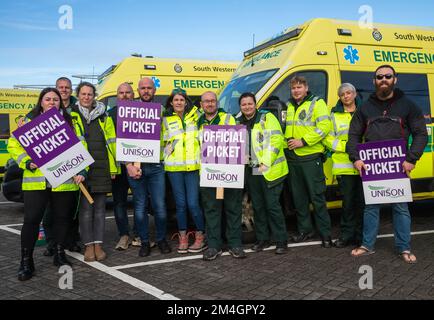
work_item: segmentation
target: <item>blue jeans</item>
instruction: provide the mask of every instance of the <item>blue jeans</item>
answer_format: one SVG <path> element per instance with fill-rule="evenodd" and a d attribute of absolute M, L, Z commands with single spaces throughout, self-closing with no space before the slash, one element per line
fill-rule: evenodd
<path fill-rule="evenodd" d="M 395 245 L 399 253 L 410 249 L 411 231 L 411 217 L 409 212 L 407 203 L 396 203 L 392 204 L 393 222 L 395 242 Z M 374 250 L 376 240 L 378 233 L 380 221 L 380 211 L 381 205 L 366 205 L 364 212 L 363 239 L 363 246 L 370 250 Z"/>
<path fill-rule="evenodd" d="M 199 171 L 183 171 L 181 172 L 167 172 L 172 187 L 172 191 L 174 195 L 176 206 L 176 213 L 178 225 L 178 229 L 183 231 L 187 229 L 187 207 L 191 214 L 198 231 L 203 231 L 205 230 L 203 213 L 199 203 Z"/>
<path fill-rule="evenodd" d="M 154 213 L 156 228 L 156 242 L 161 241 L 165 239 L 166 235 L 166 230 L 167 216 L 165 200 L 165 175 L 164 166 L 161 164 L 141 164 L 142 174 L 140 179 L 133 179 L 128 176 L 128 180 L 133 193 L 133 199 L 135 211 L 135 222 L 138 234 L 140 236 L 142 243 L 149 242 L 149 221 L 146 208 L 148 207 L 148 194 L 150 194 L 151 205 Z"/>

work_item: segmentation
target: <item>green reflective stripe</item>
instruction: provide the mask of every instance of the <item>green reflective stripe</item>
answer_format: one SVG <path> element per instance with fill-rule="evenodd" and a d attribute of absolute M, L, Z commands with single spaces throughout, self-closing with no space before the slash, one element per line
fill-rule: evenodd
<path fill-rule="evenodd" d="M 318 128 L 317 127 L 314 131 L 323 138 L 327 137 L 326 136 L 326 135 L 323 131 Z"/>
<path fill-rule="evenodd" d="M 108 139 L 107 140 L 108 145 L 109 144 L 116 143 L 116 138 L 110 138 Z"/>
<path fill-rule="evenodd" d="M 340 141 L 339 139 L 336 139 L 333 141 L 332 150 L 336 150 L 338 145 Z"/>
<path fill-rule="evenodd" d="M 259 147 L 255 147 L 257 148 L 254 148 L 254 152 L 257 153 L 261 152 L 262 150 L 263 149 Z"/>
<path fill-rule="evenodd" d="M 277 130 L 273 130 L 269 131 L 265 131 L 271 135 L 277 135 L 281 134 L 281 131 Z"/>
<path fill-rule="evenodd" d="M 348 163 L 344 164 L 334 163 L 333 165 L 333 169 L 355 169 L 353 164 L 352 163 Z"/>
<path fill-rule="evenodd" d="M 273 166 L 286 161 L 286 158 L 285 157 L 281 157 L 277 159 L 276 159 L 272 165 Z"/>
<path fill-rule="evenodd" d="M 330 131 L 329 134 L 330 136 L 335 137 L 336 137 L 336 135 L 334 131 Z"/>
<path fill-rule="evenodd" d="M 19 155 L 17 159 L 18 164 L 20 164 L 24 158 L 28 156 L 27 153 L 23 153 Z"/>
<path fill-rule="evenodd" d="M 316 119 L 316 123 L 318 123 L 325 120 L 330 120 L 330 117 L 327 115 L 319 117 Z"/>
<path fill-rule="evenodd" d="M 292 121 L 287 121 L 286 124 L 286 126 L 292 126 L 294 123 L 294 121 L 290 120 Z"/>
<path fill-rule="evenodd" d="M 231 118 L 230 114 L 226 114 L 225 121 L 224 120 L 224 125 L 229 125 L 230 124 L 230 120 Z"/>
<path fill-rule="evenodd" d="M 45 182 L 45 177 L 24 177 L 23 179 L 23 183 L 36 183 Z"/>
<path fill-rule="evenodd" d="M 349 130 L 344 130 L 339 132 L 338 131 L 337 136 L 349 135 L 347 134 L 349 134 Z"/>

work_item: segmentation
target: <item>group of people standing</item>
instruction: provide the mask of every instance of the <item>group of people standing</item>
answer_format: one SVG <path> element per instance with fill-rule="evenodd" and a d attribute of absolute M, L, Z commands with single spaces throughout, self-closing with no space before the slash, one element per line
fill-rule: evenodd
<path fill-rule="evenodd" d="M 106 194 L 112 191 L 116 221 L 120 239 L 115 249 L 126 250 L 132 242 L 127 213 L 128 188 L 132 190 L 134 206 L 134 232 L 140 239 L 139 257 L 150 256 L 152 246 L 149 235 L 149 211 L 152 207 L 156 229 L 155 241 L 161 253 L 166 254 L 172 251 L 166 239 L 167 228 L 166 187 L 166 171 L 175 200 L 178 229 L 178 254 L 203 252 L 203 260 L 212 261 L 222 254 L 223 242 L 223 224 L 229 253 L 235 258 L 246 258 L 242 242 L 242 189 L 226 189 L 222 200 L 216 199 L 216 188 L 199 187 L 201 148 L 200 133 L 205 125 L 246 125 L 248 135 L 247 162 L 245 166 L 245 185 L 252 201 L 257 242 L 250 249 L 255 252 L 269 248 L 274 241 L 276 254 L 284 254 L 288 248 L 288 235 L 280 200 L 285 181 L 288 177 L 297 216 L 298 234 L 291 239 L 296 243 L 311 239 L 317 233 L 311 220 L 310 205 L 313 204 L 315 223 L 324 248 L 358 246 L 350 254 L 357 256 L 372 254 L 378 230 L 380 205 L 365 206 L 360 175 L 365 166 L 357 154 L 356 144 L 376 140 L 413 139 L 402 169 L 409 174 L 422 154 L 427 140 L 427 133 L 422 113 L 395 85 L 397 81 L 395 70 L 390 66 L 381 66 L 375 71 L 374 82 L 377 91 L 362 105 L 353 85 L 346 83 L 339 86 L 339 102 L 330 112 L 325 102 L 311 93 L 305 77 L 295 76 L 290 82 L 291 98 L 288 105 L 285 131 L 273 112 L 257 109 L 255 94 L 247 92 L 239 97 L 240 113 L 235 117 L 218 108 L 217 95 L 213 92 L 202 93 L 199 107 L 192 104 L 186 92 L 181 89 L 174 89 L 162 111 L 161 150 L 159 163 L 142 163 L 138 166 L 131 162 L 116 163 L 116 124 L 117 106 L 107 111 L 104 105 L 96 100 L 96 90 L 92 84 L 83 81 L 76 89 L 77 100 L 71 96 L 72 86 L 68 78 L 60 78 L 56 83 L 57 88 L 47 88 L 42 91 L 36 106 L 19 125 L 27 122 L 51 108 L 58 108 L 96 162 L 57 188 L 52 188 L 13 135 L 9 140 L 8 151 L 24 171 L 23 183 L 25 216 L 21 237 L 21 262 L 18 276 L 19 280 L 29 280 L 34 274 L 33 252 L 41 220 L 48 216 L 53 236 L 44 255 L 54 255 L 53 263 L 58 266 L 70 263 L 65 254 L 65 249 L 79 251 L 77 244 L 77 227 L 79 221 L 81 239 L 85 247 L 84 260 L 88 262 L 105 260 L 107 254 L 103 251 Z M 332 243 L 330 217 L 327 211 L 325 194 L 324 155 L 327 150 L 332 151 L 333 173 L 337 178 L 343 197 L 340 237 Z M 410 215 L 406 204 L 395 204 L 393 208 L 396 243 L 399 254 L 409 264 L 417 261 L 410 249 Z M 371 123 L 381 115 L 399 117 L 404 129 L 402 137 L 368 135 Z M 139 99 L 144 102 L 153 102 L 157 90 L 152 79 L 142 77 L 138 86 Z M 118 87 L 117 96 L 118 100 L 134 100 L 134 90 L 127 82 Z M 78 183 L 84 183 L 94 200 L 93 206 L 78 191 Z M 188 231 L 188 211 L 194 223 L 194 231 Z"/>

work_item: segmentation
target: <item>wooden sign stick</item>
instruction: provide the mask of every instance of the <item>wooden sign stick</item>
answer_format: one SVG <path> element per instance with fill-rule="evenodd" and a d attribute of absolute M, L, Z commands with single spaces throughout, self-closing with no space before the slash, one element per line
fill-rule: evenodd
<path fill-rule="evenodd" d="M 82 184 L 84 183 L 79 183 L 79 186 L 81 191 L 84 195 L 90 204 L 93 204 L 94 202 L 93 198 L 91 196 L 84 185 Z"/>
<path fill-rule="evenodd" d="M 216 199 L 221 200 L 225 199 L 224 198 L 224 188 L 216 188 Z"/>

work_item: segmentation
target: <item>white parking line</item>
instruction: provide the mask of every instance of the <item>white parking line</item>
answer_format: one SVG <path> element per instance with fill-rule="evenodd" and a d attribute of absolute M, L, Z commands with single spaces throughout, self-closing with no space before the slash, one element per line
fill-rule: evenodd
<path fill-rule="evenodd" d="M 66 254 L 86 264 L 91 267 L 122 281 L 140 290 L 161 300 L 180 300 L 180 299 L 157 288 L 151 285 L 117 270 L 113 268 L 98 262 L 85 262 L 83 255 L 73 252 L 66 251 Z M 0 226 L 0 230 L 2 230 L 18 235 L 22 233 L 18 230 L 14 229 L 9 226 Z"/>

